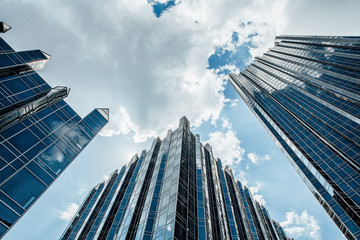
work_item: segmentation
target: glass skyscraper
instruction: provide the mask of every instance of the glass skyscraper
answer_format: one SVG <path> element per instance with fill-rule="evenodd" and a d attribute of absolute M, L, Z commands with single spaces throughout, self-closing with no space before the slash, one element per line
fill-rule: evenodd
<path fill-rule="evenodd" d="M 61 240 L 70 239 L 158 239 L 202 239 L 233 239 L 262 240 L 289 239 L 279 224 L 271 218 L 267 210 L 254 200 L 248 188 L 236 181 L 230 168 L 222 166 L 221 160 L 214 158 L 211 146 L 207 144 L 203 147 L 199 135 L 191 133 L 189 121 L 184 116 L 179 123 L 179 127 L 174 131 L 169 131 L 164 140 L 158 138 L 154 140 L 150 149 L 134 156 L 127 165 L 113 172 L 107 180 L 97 185 L 90 191 L 62 236 Z"/>
<path fill-rule="evenodd" d="M 348 239 L 360 239 L 360 106 L 360 37 L 308 36 L 278 36 L 275 41 L 275 46 L 261 57 L 256 58 L 252 64 L 239 74 L 230 74 L 229 78 L 230 82 L 288 158 L 290 162 L 332 219 Z"/>
<path fill-rule="evenodd" d="M 34 71 L 41 69 L 51 56 L 40 50 L 16 52 L 0 37 L 0 239 L 34 203 L 106 124 L 109 118 L 109 110 L 100 108 L 93 110 L 85 118 L 81 118 L 63 99 L 69 95 L 69 89 L 65 87 L 51 87 Z M 3 32 L 11 28 L 7 25 L 1 22 Z"/>

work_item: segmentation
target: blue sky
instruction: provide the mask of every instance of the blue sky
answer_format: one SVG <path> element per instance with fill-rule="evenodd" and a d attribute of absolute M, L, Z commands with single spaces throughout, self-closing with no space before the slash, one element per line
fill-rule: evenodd
<path fill-rule="evenodd" d="M 163 2 L 155 1 L 148 0 L 148 2 L 152 5 L 155 16 L 159 18 L 163 13 L 165 11 L 169 9 L 174 6 L 175 6 L 176 3 L 175 0 L 171 0 Z"/>
<path fill-rule="evenodd" d="M 251 62 L 253 58 L 260 55 L 273 45 L 274 36 L 282 34 L 357 35 L 360 31 L 358 26 L 360 3 L 356 0 L 332 1 L 326 0 L 184 0 L 180 1 L 112 0 L 97 1 L 79 0 L 1 0 L 0 5 L 1 19 L 13 27 L 10 31 L 1 36 L 16 50 L 40 49 L 54 56 L 39 74 L 52 86 L 67 86 L 72 89 L 66 101 L 83 117 L 95 107 L 110 107 L 111 121 L 103 131 L 66 170 L 41 198 L 3 239 L 7 240 L 28 239 L 58 239 L 69 222 L 70 218 L 90 189 L 105 178 L 107 174 L 127 163 L 134 154 L 150 147 L 153 138 L 157 136 L 164 137 L 167 129 L 175 129 L 180 118 L 186 115 L 193 126 L 192 131 L 200 134 L 203 143 L 208 142 L 213 146 L 214 153 L 235 170 L 235 176 L 248 185 L 258 200 L 265 204 L 273 218 L 280 222 L 294 239 L 345 239 L 263 128 L 226 80 L 228 72 L 239 72 Z"/>

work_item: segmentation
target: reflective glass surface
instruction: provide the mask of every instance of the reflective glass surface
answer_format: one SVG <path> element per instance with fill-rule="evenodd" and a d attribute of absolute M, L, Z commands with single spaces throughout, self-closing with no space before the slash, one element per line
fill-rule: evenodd
<path fill-rule="evenodd" d="M 16 52 L 0 37 L 0 209 L 0 238 L 6 233 L 21 216 L 25 213 L 64 170 L 89 143 L 104 126 L 108 120 L 108 109 L 95 109 L 83 119 L 62 99 L 67 96 L 68 90 L 64 87 L 51 88 L 35 71 L 41 69 L 51 56 L 39 50 Z"/>
<path fill-rule="evenodd" d="M 275 46 L 238 75 L 230 74 L 229 81 L 247 104 L 283 151 L 306 184 L 347 238 L 352 239 L 360 239 L 360 106 L 360 64 L 359 37 L 305 36 L 280 36 L 275 39 Z"/>
<path fill-rule="evenodd" d="M 248 190 L 242 188 L 240 182 L 236 183 L 231 171 L 228 167 L 223 167 L 220 160 L 216 160 L 213 156 L 211 146 L 201 144 L 199 135 L 194 135 L 190 130 L 190 122 L 183 116 L 177 129 L 168 133 L 164 140 L 155 139 L 149 151 L 143 151 L 140 157 L 134 156 L 130 162 L 122 168 L 123 176 L 113 182 L 109 191 L 111 179 L 104 183 L 105 185 L 101 193 L 97 195 L 90 214 L 85 210 L 95 196 L 92 190 L 65 231 L 61 239 L 124 239 L 128 240 L 139 239 L 263 239 L 282 239 L 275 228 L 269 213 L 249 195 Z"/>

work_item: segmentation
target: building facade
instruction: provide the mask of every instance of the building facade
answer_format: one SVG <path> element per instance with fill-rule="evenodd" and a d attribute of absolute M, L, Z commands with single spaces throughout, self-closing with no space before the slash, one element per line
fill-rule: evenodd
<path fill-rule="evenodd" d="M 202 146 L 199 135 L 191 133 L 189 121 L 184 117 L 180 120 L 179 127 L 174 131 L 169 131 L 164 140 L 158 138 L 154 140 L 150 149 L 134 156 L 127 165 L 113 172 L 107 180 L 95 186 L 89 193 L 83 202 L 78 211 L 62 235 L 61 239 L 124 239 L 128 240 L 135 239 L 220 239 L 263 239 L 288 239 L 285 234 L 278 231 L 279 227 L 264 207 L 254 200 L 249 190 L 235 179 L 229 167 L 223 167 L 220 159 L 215 159 L 210 145 Z"/>
<path fill-rule="evenodd" d="M 109 110 L 100 108 L 94 110 L 82 119 L 63 99 L 69 95 L 69 89 L 65 87 L 50 87 L 37 73 L 52 56 L 40 50 L 16 52 L 0 37 L 0 238 L 8 231 L 58 177 L 64 170 L 98 133 L 109 120 Z M 5 30 L 10 29 L 8 25 L 1 23 Z"/>
<path fill-rule="evenodd" d="M 280 36 L 275 39 L 275 46 L 261 57 L 256 58 L 252 64 L 239 74 L 230 74 L 229 78 L 230 82 L 287 157 L 300 176 L 329 215 L 348 239 L 360 239 L 360 106 L 360 37 L 292 36 Z"/>

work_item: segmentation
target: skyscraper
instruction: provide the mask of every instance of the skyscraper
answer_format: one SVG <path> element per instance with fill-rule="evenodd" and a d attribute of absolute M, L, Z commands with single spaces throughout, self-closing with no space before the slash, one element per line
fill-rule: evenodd
<path fill-rule="evenodd" d="M 360 37 L 292 36 L 280 36 L 275 39 L 275 46 L 261 57 L 256 58 L 252 64 L 239 74 L 230 74 L 229 81 L 259 120 L 288 158 L 290 162 L 332 219 L 348 239 L 360 239 L 360 99 Z"/>
<path fill-rule="evenodd" d="M 41 69 L 51 56 L 40 50 L 16 52 L 0 37 L 0 239 L 45 191 L 106 124 L 109 118 L 109 109 L 98 108 L 89 113 L 85 118 L 81 118 L 63 99 L 69 95 L 69 89 L 65 87 L 58 87 L 52 88 L 34 71 Z M 5 24 L 1 23 L 7 31 L 10 27 Z"/>
<path fill-rule="evenodd" d="M 211 146 L 201 144 L 199 135 L 194 135 L 190 130 L 190 122 L 184 117 L 180 120 L 179 127 L 174 131 L 169 130 L 166 137 L 162 141 L 158 138 L 154 140 L 150 149 L 134 156 L 128 164 L 122 167 L 120 171 L 114 171 L 106 181 L 97 185 L 90 191 L 60 239 L 167 239 L 288 239 L 285 233 L 280 233 L 277 223 L 270 216 L 266 209 L 254 200 L 248 188 L 242 186 L 240 181 L 236 181 L 230 168 L 222 166 L 221 160 L 214 158 Z"/>

